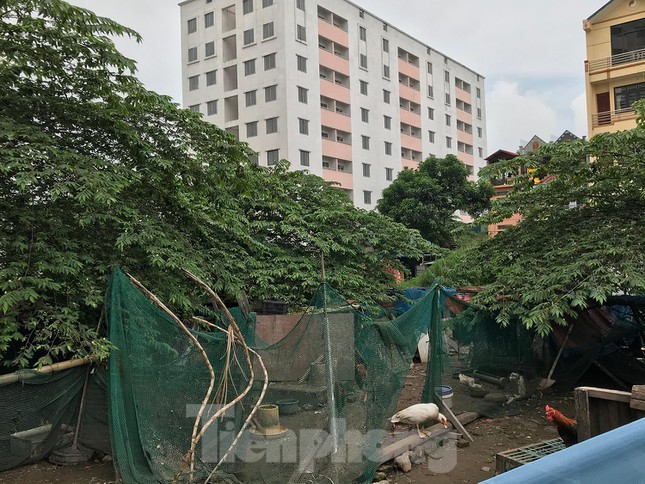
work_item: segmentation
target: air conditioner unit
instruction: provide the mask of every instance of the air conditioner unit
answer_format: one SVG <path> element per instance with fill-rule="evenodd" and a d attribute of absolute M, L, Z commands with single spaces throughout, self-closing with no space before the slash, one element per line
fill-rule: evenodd
<path fill-rule="evenodd" d="M 320 106 L 325 109 L 328 109 L 328 105 L 325 103 L 321 103 Z"/>
<path fill-rule="evenodd" d="M 322 138 L 329 138 L 329 134 L 325 132 L 322 132 L 321 135 Z"/>
<path fill-rule="evenodd" d="M 345 166 L 340 164 L 338 166 L 338 171 L 345 171 Z"/>
<path fill-rule="evenodd" d="M 344 142 L 344 137 L 340 136 L 336 136 L 338 137 L 336 138 L 338 142 L 342 142 L 340 143 Z"/>
<path fill-rule="evenodd" d="M 341 113 L 343 112 L 343 109 L 342 108 L 338 108 L 337 106 L 336 111 L 336 112 Z"/>

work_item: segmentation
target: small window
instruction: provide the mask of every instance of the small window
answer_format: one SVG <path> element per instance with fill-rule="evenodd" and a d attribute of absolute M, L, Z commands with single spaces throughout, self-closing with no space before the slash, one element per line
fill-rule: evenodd
<path fill-rule="evenodd" d="M 199 89 L 199 76 L 192 76 L 188 78 L 189 90 L 189 91 L 193 91 Z"/>
<path fill-rule="evenodd" d="M 383 90 L 383 101 L 388 104 L 390 104 L 391 95 L 390 91 L 386 90 Z"/>
<path fill-rule="evenodd" d="M 359 54 L 359 64 L 361 68 L 366 69 L 367 69 L 367 56 L 364 54 Z"/>
<path fill-rule="evenodd" d="M 271 85 L 273 86 L 268 86 L 264 88 L 265 92 L 265 102 L 267 102 L 276 101 L 277 97 L 277 85 Z"/>
<path fill-rule="evenodd" d="M 387 79 L 391 78 L 390 77 L 390 67 L 387 65 L 383 65 L 383 77 Z"/>
<path fill-rule="evenodd" d="M 477 133 L 479 138 L 482 138 L 483 132 L 483 131 L 481 127 L 477 127 Z"/>
<path fill-rule="evenodd" d="M 213 12 L 209 12 L 205 14 L 204 18 L 205 28 L 208 28 L 213 26 L 214 24 L 214 14 Z"/>
<path fill-rule="evenodd" d="M 481 108 L 477 108 L 477 118 L 480 119 L 481 119 L 482 115 Z"/>
<path fill-rule="evenodd" d="M 445 82 L 448 83 L 450 82 L 450 75 L 449 71 L 444 71 Z"/>
<path fill-rule="evenodd" d="M 217 70 L 214 70 L 206 72 L 206 84 L 207 86 L 214 85 L 216 84 L 217 76 Z"/>
<path fill-rule="evenodd" d="M 369 110 L 364 108 L 361 108 L 361 118 L 362 122 L 369 123 Z"/>
<path fill-rule="evenodd" d="M 243 0 L 242 4 L 243 8 L 243 13 L 244 15 L 253 12 L 253 0 Z"/>
<path fill-rule="evenodd" d="M 251 29 L 245 30 L 243 33 L 243 41 L 244 45 L 249 45 L 254 43 L 255 42 L 254 35 L 254 30 L 252 27 Z"/>
<path fill-rule="evenodd" d="M 305 11 L 305 0 L 296 0 L 296 8 L 300 10 Z"/>
<path fill-rule="evenodd" d="M 271 22 L 263 24 L 263 39 L 267 39 L 273 37 L 274 35 L 274 22 Z"/>
<path fill-rule="evenodd" d="M 210 41 L 205 44 L 205 57 L 210 57 L 215 55 L 215 43 L 214 41 Z"/>
<path fill-rule="evenodd" d="M 384 52 L 389 52 L 389 40 L 384 38 L 382 40 L 382 47 Z"/>
<path fill-rule="evenodd" d="M 433 131 L 428 131 L 428 138 L 430 143 L 434 143 L 435 141 L 435 132 Z"/>
<path fill-rule="evenodd" d="M 196 18 L 192 18 L 187 21 L 187 29 L 189 34 L 197 31 L 197 20 Z"/>
<path fill-rule="evenodd" d="M 188 62 L 192 62 L 196 61 L 198 56 L 197 47 L 193 47 L 188 49 Z"/>
<path fill-rule="evenodd" d="M 384 116 L 384 128 L 390 130 L 391 130 L 391 126 L 392 118 L 389 116 Z"/>
<path fill-rule="evenodd" d="M 304 104 L 308 104 L 308 91 L 305 87 L 298 86 L 298 101 Z"/>
<path fill-rule="evenodd" d="M 302 25 L 297 25 L 296 34 L 297 41 L 298 40 L 302 42 L 306 42 L 306 27 Z"/>
<path fill-rule="evenodd" d="M 366 163 L 363 163 L 362 166 L 363 176 L 369 178 L 370 176 L 371 169 L 371 165 Z"/>
<path fill-rule="evenodd" d="M 259 165 L 259 155 L 256 153 L 254 153 L 248 156 L 250 157 L 248 158 L 250 163 L 255 165 Z"/>
<path fill-rule="evenodd" d="M 256 121 L 252 122 L 246 123 L 246 136 L 247 138 L 256 137 L 258 134 L 258 123 L 259 122 Z"/>
<path fill-rule="evenodd" d="M 448 148 L 452 148 L 452 138 L 450 137 L 446 137 L 446 147 Z"/>
<path fill-rule="evenodd" d="M 386 176 L 386 181 L 392 181 L 393 179 L 393 168 L 385 168 Z"/>
<path fill-rule="evenodd" d="M 244 62 L 244 72 L 245 76 L 253 75 L 256 72 L 255 59 L 251 59 Z"/>
<path fill-rule="evenodd" d="M 264 61 L 264 69 L 265 71 L 270 70 L 276 68 L 276 55 L 277 54 L 273 53 L 263 57 Z"/>
<path fill-rule="evenodd" d="M 476 96 L 477 98 L 481 98 L 481 90 L 480 88 L 476 88 Z"/>
<path fill-rule="evenodd" d="M 433 86 L 429 85 L 427 87 L 427 96 L 431 98 L 434 98 L 434 95 Z"/>
<path fill-rule="evenodd" d="M 367 136 L 362 135 L 361 137 L 362 143 L 362 148 L 366 150 L 369 150 L 370 148 L 370 138 Z"/>
<path fill-rule="evenodd" d="M 447 114 L 446 113 L 445 118 L 446 126 L 451 126 L 451 116 Z"/>
<path fill-rule="evenodd" d="M 359 26 L 359 39 L 363 41 L 366 41 L 366 28 Z"/>
<path fill-rule="evenodd" d="M 263 0 L 262 3 L 263 7 L 265 8 L 270 6 L 273 5 L 273 0 Z"/>
<path fill-rule="evenodd" d="M 207 102 L 207 114 L 209 115 L 213 115 L 217 114 L 217 100 L 212 100 Z"/>
<path fill-rule="evenodd" d="M 360 80 L 360 90 L 361 94 L 366 95 L 368 94 L 368 84 L 366 81 Z"/>
<path fill-rule="evenodd" d="M 445 103 L 446 105 L 450 105 L 451 103 L 451 95 L 449 93 L 445 93 Z"/>
<path fill-rule="evenodd" d="M 363 191 L 364 201 L 365 204 L 367 205 L 371 205 L 372 201 L 372 192 L 370 191 Z"/>
<path fill-rule="evenodd" d="M 390 142 L 384 142 L 385 152 L 386 155 L 391 155 L 392 153 L 392 143 Z"/>
<path fill-rule="evenodd" d="M 433 69 L 432 64 L 433 63 L 429 62 L 427 64 L 427 73 L 430 75 L 434 74 L 433 73 Z"/>
<path fill-rule="evenodd" d="M 428 119 L 433 120 L 434 120 L 434 109 L 429 107 L 428 108 Z"/>
<path fill-rule="evenodd" d="M 197 105 L 193 105 L 189 106 L 189 110 L 193 112 L 199 113 L 200 111 L 200 104 L 195 104 Z"/>
<path fill-rule="evenodd" d="M 274 165 L 278 163 L 279 159 L 279 151 L 280 150 L 276 149 L 275 150 L 271 150 L 267 151 L 267 164 L 270 165 Z"/>
<path fill-rule="evenodd" d="M 483 148 L 479 147 L 478 150 L 478 154 L 480 158 L 483 158 Z"/>
<path fill-rule="evenodd" d="M 303 166 L 310 166 L 310 153 L 309 151 L 299 150 L 300 158 L 300 165 Z"/>
<path fill-rule="evenodd" d="M 255 106 L 257 103 L 257 93 L 256 89 L 251 91 L 245 92 L 245 106 L 248 107 Z"/>
<path fill-rule="evenodd" d="M 274 118 L 269 118 L 265 120 L 266 126 L 266 134 L 278 133 L 278 118 L 276 117 L 272 117 Z"/>
<path fill-rule="evenodd" d="M 308 135 L 309 133 L 309 121 L 305 119 L 301 118 L 298 118 L 299 128 L 299 133 L 304 135 Z"/>
<path fill-rule="evenodd" d="M 307 71 L 307 58 L 299 55 L 297 55 L 297 69 L 302 72 L 306 73 Z"/>

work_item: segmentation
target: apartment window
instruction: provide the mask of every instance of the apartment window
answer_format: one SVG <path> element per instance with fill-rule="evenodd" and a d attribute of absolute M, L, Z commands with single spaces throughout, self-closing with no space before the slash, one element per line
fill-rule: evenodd
<path fill-rule="evenodd" d="M 450 149 L 451 147 L 452 149 L 452 138 L 450 137 L 446 137 L 446 147 Z"/>
<path fill-rule="evenodd" d="M 481 98 L 481 90 L 480 88 L 476 88 L 476 96 L 477 98 Z"/>
<path fill-rule="evenodd" d="M 302 72 L 306 73 L 307 71 L 307 58 L 299 55 L 297 55 L 297 69 Z"/>
<path fill-rule="evenodd" d="M 188 78 L 189 87 L 189 91 L 193 91 L 198 89 L 199 87 L 199 76 L 192 76 Z"/>
<path fill-rule="evenodd" d="M 242 4 L 243 8 L 243 14 L 248 14 L 252 12 L 253 10 L 253 0 L 243 0 Z"/>
<path fill-rule="evenodd" d="M 371 205 L 372 201 L 372 192 L 370 191 L 363 191 L 364 201 L 365 204 L 370 205 Z"/>
<path fill-rule="evenodd" d="M 451 126 L 451 116 L 447 114 L 446 113 L 445 118 L 446 126 Z"/>
<path fill-rule="evenodd" d="M 433 86 L 429 85 L 427 87 L 427 96 L 431 98 L 435 97 L 434 96 Z"/>
<path fill-rule="evenodd" d="M 247 138 L 256 137 L 258 134 L 258 123 L 259 122 L 256 121 L 252 122 L 246 123 L 246 136 Z"/>
<path fill-rule="evenodd" d="M 255 165 L 258 165 L 259 163 L 259 155 L 256 153 L 252 153 L 254 154 L 249 155 L 249 162 Z"/>
<path fill-rule="evenodd" d="M 211 100 L 206 103 L 207 105 L 207 115 L 213 115 L 217 114 L 217 100 Z"/>
<path fill-rule="evenodd" d="M 276 55 L 277 54 L 273 53 L 263 57 L 264 61 L 264 69 L 265 71 L 270 70 L 276 68 Z"/>
<path fill-rule="evenodd" d="M 384 116 L 384 128 L 390 130 L 391 128 L 391 124 L 392 118 L 389 116 Z"/>
<path fill-rule="evenodd" d="M 214 24 L 214 14 L 213 12 L 209 12 L 205 14 L 204 18 L 205 28 L 208 28 L 213 26 Z"/>
<path fill-rule="evenodd" d="M 296 8 L 300 10 L 305 11 L 305 0 L 296 0 Z"/>
<path fill-rule="evenodd" d="M 361 137 L 362 143 L 362 148 L 366 150 L 369 150 L 370 138 L 367 136 L 362 135 Z"/>
<path fill-rule="evenodd" d="M 483 158 L 483 148 L 479 147 L 478 150 L 478 154 L 480 158 Z"/>
<path fill-rule="evenodd" d="M 187 29 L 189 34 L 197 31 L 197 20 L 196 18 L 192 18 L 187 21 Z"/>
<path fill-rule="evenodd" d="M 390 77 L 390 67 L 387 65 L 383 65 L 383 77 L 387 78 L 388 80 Z"/>
<path fill-rule="evenodd" d="M 480 119 L 481 119 L 482 115 L 481 108 L 477 108 L 477 118 Z"/>
<path fill-rule="evenodd" d="M 371 165 L 366 163 L 364 163 L 362 164 L 362 168 L 363 176 L 366 177 L 370 178 Z"/>
<path fill-rule="evenodd" d="M 361 68 L 366 69 L 367 69 L 367 56 L 364 54 L 359 54 L 359 64 Z"/>
<path fill-rule="evenodd" d="M 434 109 L 429 107 L 428 108 L 428 119 L 433 120 L 434 120 Z"/>
<path fill-rule="evenodd" d="M 272 5 L 273 5 L 273 0 L 263 0 L 262 4 L 264 8 L 268 7 Z"/>
<path fill-rule="evenodd" d="M 363 41 L 366 41 L 366 28 L 359 26 L 359 39 Z"/>
<path fill-rule="evenodd" d="M 244 72 L 245 76 L 247 76 L 255 74 L 256 70 L 256 64 L 255 59 L 251 59 L 244 62 Z"/>
<path fill-rule="evenodd" d="M 265 92 L 265 102 L 269 102 L 274 101 L 277 99 L 277 85 L 271 85 L 273 86 L 268 86 L 264 88 Z"/>
<path fill-rule="evenodd" d="M 306 27 L 302 25 L 297 25 L 296 32 L 296 39 L 302 42 L 306 42 Z"/>
<path fill-rule="evenodd" d="M 361 118 L 362 122 L 369 123 L 369 110 L 364 108 L 361 108 Z"/>
<path fill-rule="evenodd" d="M 273 150 L 268 150 L 267 153 L 267 164 L 270 165 L 274 165 L 278 163 L 279 159 L 279 151 L 280 150 L 277 149 Z"/>
<path fill-rule="evenodd" d="M 214 40 L 209 42 L 205 43 L 205 57 L 210 57 L 215 55 L 215 44 Z"/>
<path fill-rule="evenodd" d="M 629 109 L 635 101 L 645 98 L 645 82 L 644 82 L 615 87 L 614 91 L 615 105 L 615 110 L 624 109 Z"/>
<path fill-rule="evenodd" d="M 188 49 L 188 62 L 192 62 L 196 61 L 198 56 L 197 47 L 193 47 Z"/>
<path fill-rule="evenodd" d="M 389 52 L 389 40 L 384 38 L 382 40 L 382 47 L 384 52 Z"/>
<path fill-rule="evenodd" d="M 299 129 L 299 133 L 304 135 L 308 135 L 309 133 L 309 120 L 304 119 L 302 118 L 298 118 Z"/>
<path fill-rule="evenodd" d="M 200 112 L 200 104 L 195 104 L 197 105 L 193 105 L 189 106 L 189 110 L 193 112 Z"/>
<path fill-rule="evenodd" d="M 450 82 L 450 75 L 449 71 L 444 71 L 444 74 L 445 82 L 448 83 Z"/>
<path fill-rule="evenodd" d="M 368 93 L 368 84 L 366 81 L 360 80 L 360 93 L 364 95 L 367 95 Z"/>
<path fill-rule="evenodd" d="M 263 39 L 267 39 L 273 37 L 274 35 L 274 22 L 268 22 L 270 23 L 263 24 Z"/>
<path fill-rule="evenodd" d="M 305 87 L 298 86 L 298 98 L 299 102 L 306 104 L 308 104 L 308 91 Z"/>
<path fill-rule="evenodd" d="M 428 131 L 428 138 L 430 143 L 434 143 L 435 141 L 435 132 L 433 131 Z"/>
<path fill-rule="evenodd" d="M 243 44 L 245 45 L 249 45 L 254 43 L 255 42 L 254 35 L 254 30 L 252 27 L 251 29 L 245 30 L 243 34 Z"/>
<path fill-rule="evenodd" d="M 387 90 L 383 90 L 383 101 L 388 104 L 390 104 L 391 93 Z"/>
<path fill-rule="evenodd" d="M 310 153 L 309 151 L 299 150 L 300 158 L 300 165 L 303 166 L 310 166 Z"/>
<path fill-rule="evenodd" d="M 276 117 L 272 117 L 274 118 L 269 118 L 265 120 L 266 126 L 266 134 L 270 134 L 278 132 L 278 118 Z"/>
<path fill-rule="evenodd" d="M 392 153 L 392 143 L 390 142 L 384 142 L 385 152 L 386 155 L 391 155 Z"/>
<path fill-rule="evenodd" d="M 245 107 L 249 107 L 253 106 L 257 104 L 257 93 L 256 89 L 251 91 L 245 92 Z"/>
<path fill-rule="evenodd" d="M 432 64 L 433 63 L 429 62 L 427 64 L 427 73 L 430 75 L 434 74 L 433 73 L 433 69 Z"/>
<path fill-rule="evenodd" d="M 385 173 L 386 171 L 385 177 L 386 175 L 386 181 L 392 181 L 393 179 L 393 168 L 385 168 Z"/>
<path fill-rule="evenodd" d="M 449 93 L 445 93 L 445 103 L 446 105 L 450 105 L 451 103 L 451 95 Z"/>
<path fill-rule="evenodd" d="M 217 70 L 212 70 L 205 73 L 206 79 L 206 84 L 207 86 L 214 85 L 216 84 L 217 76 Z"/>

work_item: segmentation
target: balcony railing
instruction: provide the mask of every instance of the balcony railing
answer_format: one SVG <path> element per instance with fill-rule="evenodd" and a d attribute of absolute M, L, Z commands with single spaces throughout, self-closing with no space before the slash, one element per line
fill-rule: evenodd
<path fill-rule="evenodd" d="M 642 49 L 614 55 L 610 57 L 592 60 L 588 62 L 588 67 L 589 73 L 606 70 L 615 66 L 645 60 L 645 49 Z"/>
<path fill-rule="evenodd" d="M 631 108 L 625 108 L 619 110 L 603 112 L 595 114 L 592 114 L 592 126 L 597 127 L 605 125 L 609 125 L 613 124 L 618 121 L 625 119 L 630 119 L 635 117 L 635 111 Z"/>

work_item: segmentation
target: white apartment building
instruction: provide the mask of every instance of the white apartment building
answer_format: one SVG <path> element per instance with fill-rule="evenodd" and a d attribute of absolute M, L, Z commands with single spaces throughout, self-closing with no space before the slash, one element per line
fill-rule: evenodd
<path fill-rule="evenodd" d="M 486 132 L 483 76 L 415 39 L 347 0 L 188 0 L 181 3 L 183 102 L 185 107 L 201 112 L 206 120 L 234 133 L 258 152 L 257 163 L 268 166 L 283 158 L 290 160 L 292 169 L 305 169 L 330 181 L 338 182 L 359 208 L 373 209 L 382 192 L 404 168 L 414 168 L 429 155 L 442 157 L 451 153 L 457 155 L 474 177 L 485 164 Z"/>

